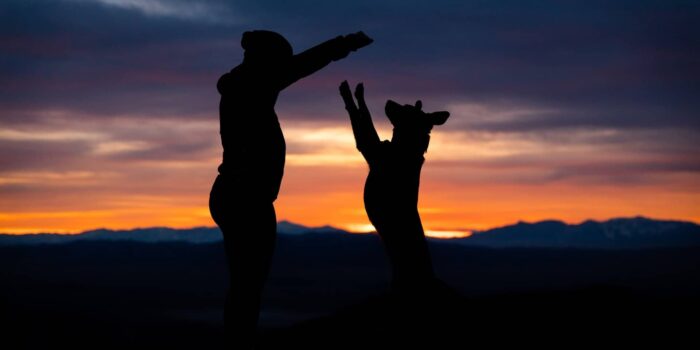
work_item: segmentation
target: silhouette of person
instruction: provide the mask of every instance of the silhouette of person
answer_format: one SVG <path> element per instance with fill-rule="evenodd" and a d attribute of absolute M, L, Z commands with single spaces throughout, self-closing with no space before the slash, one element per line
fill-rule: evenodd
<path fill-rule="evenodd" d="M 279 93 L 298 80 L 319 70 L 331 62 L 344 58 L 351 52 L 370 44 L 373 40 L 361 32 L 333 38 L 294 56 L 290 43 L 281 35 L 271 31 L 258 30 L 245 32 L 242 37 L 241 45 L 244 50 L 243 62 L 220 77 L 216 86 L 220 94 L 220 131 L 223 150 L 223 159 L 210 192 L 209 207 L 211 215 L 223 234 L 230 279 L 230 285 L 225 308 L 224 319 L 228 342 L 238 348 L 249 348 L 253 346 L 257 329 L 261 295 L 268 273 L 276 239 L 276 215 L 273 203 L 278 195 L 283 174 L 286 145 L 274 108 Z"/>
<path fill-rule="evenodd" d="M 356 105 L 346 80 L 340 86 L 340 92 L 350 117 L 357 148 L 370 166 L 364 189 L 364 204 L 368 216 L 381 238 L 392 267 L 392 288 L 397 292 L 415 293 L 447 287 L 435 277 L 419 213 L 417 209 L 421 169 L 425 159 L 424 154 L 428 148 L 431 131 L 434 125 L 442 125 L 449 118 L 449 112 L 444 111 L 429 113 L 423 112 L 421 100 L 414 105 L 401 105 L 388 99 L 385 108 L 385 113 L 394 127 L 391 141 L 380 141 L 364 99 L 364 89 L 362 84 L 358 84 L 355 91 Z"/>

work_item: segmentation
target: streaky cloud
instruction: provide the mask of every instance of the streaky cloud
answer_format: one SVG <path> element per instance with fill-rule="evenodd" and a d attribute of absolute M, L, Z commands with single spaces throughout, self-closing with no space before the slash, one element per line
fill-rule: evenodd
<path fill-rule="evenodd" d="M 134 10 L 148 16 L 159 17 L 165 17 L 186 20 L 199 21 L 226 24 L 237 24 L 243 21 L 241 18 L 231 13 L 230 8 L 220 3 L 212 2 L 169 0 L 68 0 L 73 1 L 93 2 L 113 7 L 130 10 Z"/>

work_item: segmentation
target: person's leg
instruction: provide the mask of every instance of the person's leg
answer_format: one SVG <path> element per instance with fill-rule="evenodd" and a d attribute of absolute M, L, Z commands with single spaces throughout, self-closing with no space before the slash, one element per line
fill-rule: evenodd
<path fill-rule="evenodd" d="M 254 345 L 259 317 L 261 296 L 268 274 L 275 246 L 276 230 L 276 218 L 273 204 L 269 204 L 251 205 L 241 209 L 235 215 L 236 220 L 231 229 L 224 230 L 224 240 L 229 267 L 230 285 L 225 308 L 225 326 L 228 338 L 235 344 L 241 348 L 248 348 Z"/>
<path fill-rule="evenodd" d="M 224 319 L 227 344 L 240 349 L 252 348 L 256 338 L 261 295 L 268 273 L 275 245 L 276 231 L 276 217 L 273 203 L 257 203 L 250 201 L 241 201 L 241 196 L 233 191 L 231 185 L 218 176 L 210 194 L 210 211 L 214 220 L 222 231 L 228 266 L 230 282 L 224 313 Z"/>

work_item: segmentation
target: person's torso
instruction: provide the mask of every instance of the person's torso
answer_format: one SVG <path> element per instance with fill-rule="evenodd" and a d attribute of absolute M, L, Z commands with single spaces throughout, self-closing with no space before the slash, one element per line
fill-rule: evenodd
<path fill-rule="evenodd" d="M 222 145 L 224 150 L 222 163 L 219 167 L 219 173 L 227 177 L 232 177 L 255 186 L 269 186 L 276 196 L 283 173 L 286 147 L 284 137 L 274 107 L 279 92 L 258 82 L 244 73 L 235 69 L 221 77 L 219 84 L 219 90 L 221 94 L 220 106 L 220 130 Z"/>

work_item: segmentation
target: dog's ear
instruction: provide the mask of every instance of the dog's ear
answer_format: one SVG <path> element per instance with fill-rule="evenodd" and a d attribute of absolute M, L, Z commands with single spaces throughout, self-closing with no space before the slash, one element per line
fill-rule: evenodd
<path fill-rule="evenodd" d="M 389 119 L 392 124 L 392 125 L 397 126 L 401 117 L 402 111 L 402 106 L 400 105 L 396 102 L 392 100 L 387 100 L 385 107 L 385 113 L 386 115 Z"/>
<path fill-rule="evenodd" d="M 445 123 L 449 117 L 450 113 L 446 111 L 439 111 L 437 112 L 433 112 L 428 114 L 428 119 L 432 125 L 441 125 Z"/>
<path fill-rule="evenodd" d="M 414 106 L 412 107 L 415 107 L 418 111 L 422 111 L 422 102 L 421 100 L 417 100 Z"/>

